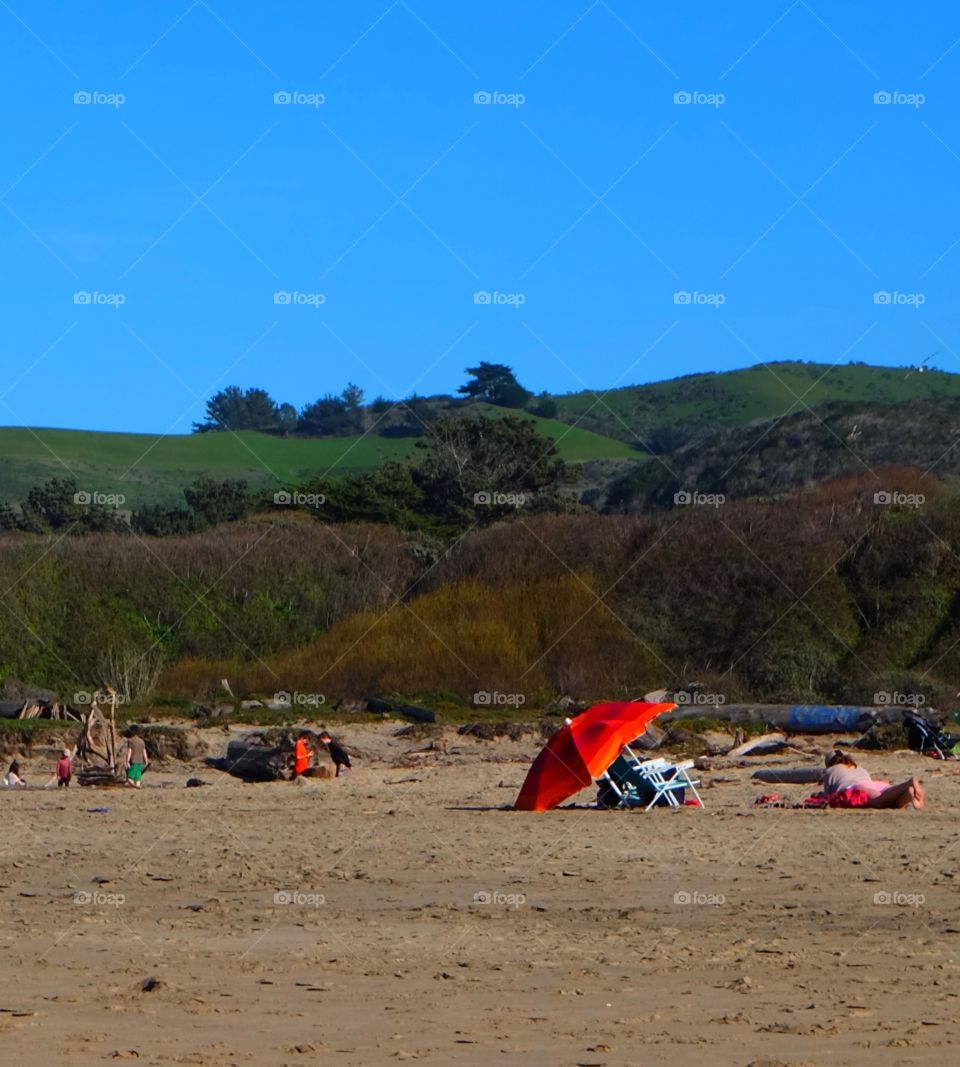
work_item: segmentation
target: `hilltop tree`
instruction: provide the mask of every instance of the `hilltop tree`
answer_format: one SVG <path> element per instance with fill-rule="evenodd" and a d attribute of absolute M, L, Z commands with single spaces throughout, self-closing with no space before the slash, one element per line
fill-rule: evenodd
<path fill-rule="evenodd" d="M 278 431 L 285 435 L 296 432 L 298 424 L 298 414 L 295 407 L 289 403 L 281 403 L 278 408 Z"/>
<path fill-rule="evenodd" d="M 429 425 L 425 437 L 416 446 L 423 451 L 421 461 L 413 470 L 413 480 L 422 493 L 425 511 L 442 521 L 455 525 L 486 524 L 519 512 L 563 511 L 571 505 L 561 490 L 575 475 L 558 456 L 556 444 L 538 434 L 534 421 L 513 416 L 498 418 L 462 418 L 447 416 Z"/>
<path fill-rule="evenodd" d="M 480 400 L 498 406 L 512 408 L 523 408 L 533 395 L 518 382 L 512 369 L 504 364 L 482 361 L 475 367 L 467 368 L 466 372 L 472 379 L 457 390 L 466 400 Z"/>
<path fill-rule="evenodd" d="M 553 419 L 557 417 L 559 411 L 559 407 L 556 400 L 548 393 L 544 391 L 537 396 L 536 402 L 528 407 L 530 413 L 542 418 Z"/>
<path fill-rule="evenodd" d="M 285 412 L 289 405 L 278 405 L 264 389 L 254 388 L 243 391 L 239 386 L 229 386 L 213 396 L 206 404 L 206 421 L 194 424 L 193 430 L 197 433 L 226 430 L 234 431 L 253 430 L 264 432 L 277 432 L 285 421 L 281 416 L 281 411 Z"/>
<path fill-rule="evenodd" d="M 298 432 L 310 436 L 345 436 L 363 432 L 365 414 L 363 405 L 364 392 L 353 383 L 349 383 L 340 396 L 327 394 L 303 408 L 298 423 Z"/>
<path fill-rule="evenodd" d="M 349 381 L 342 393 L 341 397 L 348 411 L 355 412 L 360 412 L 364 404 L 364 392 L 359 386 Z"/>
<path fill-rule="evenodd" d="M 381 396 L 376 398 L 369 406 L 368 410 L 374 428 L 379 435 L 387 437 L 403 437 L 422 436 L 426 425 L 435 417 L 435 412 L 428 399 L 414 393 L 403 400 L 389 400 Z"/>

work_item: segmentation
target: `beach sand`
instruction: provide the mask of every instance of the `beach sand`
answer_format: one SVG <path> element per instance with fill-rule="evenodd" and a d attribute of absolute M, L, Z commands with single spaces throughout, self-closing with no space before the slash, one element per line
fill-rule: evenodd
<path fill-rule="evenodd" d="M 416 753 L 426 742 L 394 737 L 398 723 L 342 727 L 338 736 L 367 754 L 344 779 L 249 785 L 203 767 L 207 788 L 182 788 L 199 766 L 173 763 L 149 770 L 146 783 L 175 782 L 174 789 L 3 791 L 2 910 L 1 1062 L 89 1066 L 128 1060 L 153 1065 L 455 1064 L 612 1065 L 634 1064 L 887 1065 L 948 1063 L 960 1038 L 959 764 L 940 764 L 911 753 L 868 753 L 862 761 L 875 776 L 896 780 L 921 772 L 930 802 L 926 812 L 758 810 L 752 800 L 772 788 L 799 800 L 812 788 L 752 784 L 750 765 L 703 771 L 705 808 L 643 813 L 572 810 L 533 814 L 495 810 L 513 801 L 538 742 L 478 741 L 446 730 L 434 750 Z M 218 752 L 226 746 L 223 731 L 208 734 Z"/>

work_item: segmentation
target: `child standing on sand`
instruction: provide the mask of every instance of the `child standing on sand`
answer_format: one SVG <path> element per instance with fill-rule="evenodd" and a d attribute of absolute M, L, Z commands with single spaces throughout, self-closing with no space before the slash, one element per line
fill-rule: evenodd
<path fill-rule="evenodd" d="M 56 773 L 58 787 L 67 787 L 70 785 L 72 768 L 71 757 L 71 753 L 69 749 L 64 749 L 57 763 Z"/>
<path fill-rule="evenodd" d="M 338 742 L 332 739 L 328 732 L 325 731 L 320 734 L 320 742 L 327 750 L 336 768 L 336 776 L 339 777 L 343 773 L 352 769 L 350 757 L 345 748 Z"/>
<path fill-rule="evenodd" d="M 295 744 L 294 751 L 294 778 L 298 777 L 304 774 L 309 767 L 311 759 L 311 745 L 312 735 L 306 731 L 302 731 L 299 736 Z"/>

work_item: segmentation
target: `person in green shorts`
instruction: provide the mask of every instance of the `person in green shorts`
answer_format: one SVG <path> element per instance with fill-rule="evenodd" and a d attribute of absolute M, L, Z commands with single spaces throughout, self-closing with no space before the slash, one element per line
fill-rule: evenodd
<path fill-rule="evenodd" d="M 145 742 L 139 734 L 139 728 L 135 725 L 130 727 L 126 746 L 127 784 L 137 788 L 141 787 L 143 773 L 149 763 Z"/>

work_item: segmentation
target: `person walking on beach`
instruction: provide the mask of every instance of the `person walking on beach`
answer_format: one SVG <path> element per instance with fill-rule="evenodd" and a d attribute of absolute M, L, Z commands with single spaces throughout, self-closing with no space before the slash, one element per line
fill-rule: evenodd
<path fill-rule="evenodd" d="M 294 751 L 294 768 L 293 777 L 296 778 L 303 775 L 309 767 L 311 760 L 311 747 L 312 735 L 307 731 L 302 731 L 299 736 L 295 744 Z"/>
<path fill-rule="evenodd" d="M 149 764 L 149 760 L 145 743 L 140 735 L 138 726 L 134 725 L 130 727 L 125 750 L 127 769 L 127 784 L 136 788 L 141 788 L 143 772 Z"/>
<path fill-rule="evenodd" d="M 71 779 L 72 766 L 70 750 L 65 748 L 62 753 L 57 763 L 56 771 L 58 787 L 69 787 Z"/>
<path fill-rule="evenodd" d="M 327 750 L 336 768 L 336 776 L 339 777 L 343 773 L 352 769 L 350 757 L 345 748 L 337 741 L 331 738 L 328 732 L 325 731 L 320 734 L 320 742 Z"/>

